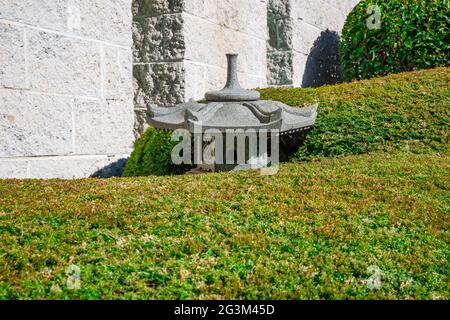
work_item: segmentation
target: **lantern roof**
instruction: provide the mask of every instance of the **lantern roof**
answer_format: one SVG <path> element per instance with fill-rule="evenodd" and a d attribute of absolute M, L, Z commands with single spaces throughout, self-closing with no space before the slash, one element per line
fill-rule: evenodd
<path fill-rule="evenodd" d="M 300 108 L 294 108 L 277 101 L 267 100 L 260 100 L 260 93 L 256 91 L 243 89 L 239 83 L 237 75 L 237 54 L 227 54 L 228 66 L 227 84 L 221 91 L 210 91 L 205 94 L 205 102 L 198 102 L 192 101 L 167 108 L 163 108 L 155 106 L 150 106 L 150 124 L 159 129 L 167 130 L 186 129 L 193 133 L 196 125 L 201 127 L 203 131 L 214 129 L 224 132 L 228 129 L 253 129 L 257 130 L 266 129 L 277 129 L 283 134 L 306 130 L 312 127 L 316 121 L 318 103 Z"/>

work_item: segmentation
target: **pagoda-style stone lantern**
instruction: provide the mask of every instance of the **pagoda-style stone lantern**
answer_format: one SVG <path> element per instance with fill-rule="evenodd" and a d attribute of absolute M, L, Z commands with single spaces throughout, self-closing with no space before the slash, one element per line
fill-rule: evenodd
<path fill-rule="evenodd" d="M 314 125 L 317 114 L 317 104 L 301 108 L 290 107 L 280 102 L 268 100 L 260 100 L 260 92 L 244 89 L 240 86 L 237 76 L 237 54 L 227 54 L 228 64 L 228 77 L 226 85 L 222 90 L 205 93 L 205 102 L 197 102 L 193 101 L 168 108 L 162 108 L 153 106 L 149 107 L 150 115 L 150 124 L 158 129 L 169 130 L 184 129 L 193 135 L 200 129 L 203 133 L 214 130 L 225 135 L 231 131 L 244 133 L 250 130 L 257 133 L 264 132 L 264 134 L 276 132 L 282 146 L 290 145 L 295 147 L 307 131 Z M 232 170 L 236 165 L 218 163 L 212 166 L 212 170 Z M 255 156 L 249 153 L 249 147 L 246 146 L 247 154 L 245 158 L 247 162 Z M 230 152 L 230 148 L 224 148 L 224 153 Z M 219 158 L 224 160 L 225 156 Z"/>

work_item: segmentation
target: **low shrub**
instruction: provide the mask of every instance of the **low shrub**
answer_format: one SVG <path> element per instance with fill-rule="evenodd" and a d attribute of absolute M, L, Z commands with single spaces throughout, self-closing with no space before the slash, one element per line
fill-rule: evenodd
<path fill-rule="evenodd" d="M 439 299 L 448 300 L 450 296 L 448 276 L 449 265 L 449 158 L 438 154 L 378 153 L 304 163 L 282 165 L 277 175 L 269 176 L 254 172 L 157 177 L 67 180 L 0 180 L 0 299 L 122 299 L 195 299 Z M 74 264 L 81 269 L 81 289 L 71 291 L 66 284 L 68 268 Z M 377 266 L 382 272 L 382 286 L 377 291 L 365 285 L 374 273 L 370 266 Z"/>
<path fill-rule="evenodd" d="M 135 143 L 134 150 L 129 159 L 125 167 L 123 175 L 127 177 L 136 176 L 159 175 L 175 174 L 184 172 L 187 168 L 184 166 L 177 166 L 172 163 L 171 158 L 171 151 L 177 142 L 171 140 L 171 132 L 159 130 L 149 127 L 146 131 Z"/>
<path fill-rule="evenodd" d="M 361 79 L 366 79 L 377 76 L 381 76 L 389 74 L 450 65 L 450 23 L 449 10 L 450 4 L 449 0 L 434 0 L 428 1 L 406 0 L 362 0 L 353 10 L 347 18 L 341 37 L 340 50 L 344 72 L 346 80 Z"/>

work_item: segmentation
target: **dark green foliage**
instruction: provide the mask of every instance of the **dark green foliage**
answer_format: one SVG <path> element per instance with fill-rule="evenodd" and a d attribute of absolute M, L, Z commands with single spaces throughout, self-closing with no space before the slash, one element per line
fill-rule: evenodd
<path fill-rule="evenodd" d="M 180 173 L 184 171 L 185 167 L 173 165 L 171 159 L 171 152 L 173 148 L 178 142 L 172 141 L 171 138 L 171 132 L 157 130 L 151 127 L 135 142 L 134 150 L 129 159 L 125 167 L 123 175 L 127 177 L 136 176 L 158 175 L 162 175 Z"/>
<path fill-rule="evenodd" d="M 298 106 L 318 100 L 320 104 L 316 125 L 308 135 L 304 144 L 293 158 L 300 160 L 365 153 L 377 150 L 408 149 L 414 151 L 421 152 L 426 149 L 441 152 L 449 151 L 448 131 L 450 120 L 449 68 L 440 68 L 431 70 L 420 71 L 352 83 L 308 89 L 269 88 L 261 90 L 263 99 L 279 100 L 292 106 Z"/>
<path fill-rule="evenodd" d="M 363 79 L 395 73 L 450 65 L 450 39 L 449 0 L 432 0 L 428 1 L 406 0 L 362 0 L 349 15 L 343 29 L 340 50 L 346 80 Z M 381 29 L 371 29 L 367 26 L 367 22 L 374 14 L 367 9 L 376 4 L 380 8 L 381 16 Z"/>

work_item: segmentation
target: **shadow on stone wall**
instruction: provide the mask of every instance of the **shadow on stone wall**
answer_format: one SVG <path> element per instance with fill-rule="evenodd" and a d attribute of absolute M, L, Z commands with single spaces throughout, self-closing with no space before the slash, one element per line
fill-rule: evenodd
<path fill-rule="evenodd" d="M 126 163 L 128 159 L 124 158 L 122 158 L 117 161 L 112 163 L 105 167 L 95 172 L 91 175 L 91 178 L 105 178 L 118 177 L 122 176 L 123 171 Z"/>
<path fill-rule="evenodd" d="M 343 74 L 340 61 L 339 48 L 339 37 L 338 32 L 327 30 L 322 32 L 320 36 L 315 41 L 308 57 L 302 82 L 302 87 L 318 87 L 323 85 L 339 83 L 343 81 Z"/>

